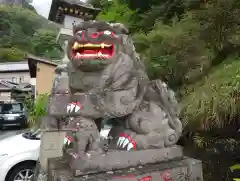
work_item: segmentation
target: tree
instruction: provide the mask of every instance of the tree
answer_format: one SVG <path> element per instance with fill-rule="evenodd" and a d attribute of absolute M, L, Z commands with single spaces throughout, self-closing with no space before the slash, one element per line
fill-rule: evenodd
<path fill-rule="evenodd" d="M 49 58 L 59 58 L 62 56 L 62 52 L 61 47 L 56 41 L 56 32 L 50 30 L 40 29 L 33 35 L 33 36 L 31 40 L 33 48 L 33 52 L 35 55 L 42 56 Z"/>
<path fill-rule="evenodd" d="M 0 54 L 2 61 L 20 61 L 24 59 L 24 55 L 28 53 L 33 53 L 37 55 L 47 55 L 48 58 L 57 58 L 61 57 L 61 50 L 59 46 L 55 41 L 56 41 L 57 32 L 58 28 L 55 24 L 50 22 L 44 18 L 38 15 L 34 12 L 28 9 L 20 7 L 14 6 L 0 6 L 0 50 Z M 27 5 L 30 2 L 26 2 Z"/>
<path fill-rule="evenodd" d="M 1 62 L 18 62 L 24 60 L 26 56 L 26 52 L 23 51 L 19 49 L 12 47 L 14 48 L 0 48 L 0 58 Z"/>
<path fill-rule="evenodd" d="M 102 12 L 98 15 L 97 19 L 100 19 L 106 21 L 111 21 L 115 22 L 117 21 L 126 25 L 127 26 L 131 24 L 131 19 L 134 13 L 134 11 L 130 10 L 126 4 L 122 4 L 119 0 L 114 0 L 110 1 L 104 0 L 100 2 L 103 7 Z"/>

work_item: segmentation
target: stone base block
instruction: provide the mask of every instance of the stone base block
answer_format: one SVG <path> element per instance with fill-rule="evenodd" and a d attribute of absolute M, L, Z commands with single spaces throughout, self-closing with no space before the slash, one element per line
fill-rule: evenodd
<path fill-rule="evenodd" d="M 115 171 L 101 172 L 103 173 L 87 174 L 82 176 L 74 177 L 71 171 L 66 164 L 64 169 L 63 167 L 49 171 L 49 176 L 48 181 L 203 181 L 202 169 L 202 165 L 201 161 L 186 157 L 182 157 L 184 158 L 180 158 L 158 163 L 134 167 L 130 167 L 125 169 L 120 169 Z"/>
<path fill-rule="evenodd" d="M 177 158 L 181 158 L 183 155 L 182 147 L 176 145 L 168 148 L 157 149 L 137 150 L 136 150 L 128 152 L 126 151 L 116 150 L 108 151 L 106 154 L 102 155 L 93 155 L 89 157 L 88 156 L 76 158 L 77 157 L 71 157 L 73 158 L 69 161 L 70 163 L 70 167 L 73 172 L 74 176 L 85 175 L 85 174 L 94 173 L 105 171 L 121 169 L 129 167 L 133 167 L 143 165 L 156 163 L 164 161 L 171 160 Z"/>
<path fill-rule="evenodd" d="M 64 138 L 66 133 L 62 131 L 57 132 L 53 132 L 43 131 L 41 138 L 40 154 L 39 159 L 42 170 L 45 171 L 47 170 L 48 160 L 50 158 L 60 157 L 63 155 L 62 150 Z"/>

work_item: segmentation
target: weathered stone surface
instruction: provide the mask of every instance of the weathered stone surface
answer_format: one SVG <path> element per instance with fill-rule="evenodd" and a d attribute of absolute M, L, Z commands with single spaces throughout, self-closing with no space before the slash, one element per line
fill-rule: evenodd
<path fill-rule="evenodd" d="M 70 95 L 68 94 L 51 94 L 49 98 L 49 102 L 48 109 L 49 115 L 61 114 L 65 114 L 66 116 L 67 110 L 67 105 L 70 101 Z"/>
<path fill-rule="evenodd" d="M 63 75 L 59 75 L 55 77 L 57 78 L 55 78 L 52 90 L 52 94 L 69 94 L 70 92 L 69 85 L 68 87 L 69 82 L 69 78 L 68 75 L 64 75 L 65 74 L 67 74 L 67 71 L 66 73 L 62 73 Z"/>
<path fill-rule="evenodd" d="M 62 153 L 63 141 L 66 133 L 63 131 L 55 132 L 43 131 L 41 138 L 40 155 L 40 156 L 39 160 L 41 165 L 41 169 L 46 172 L 48 168 L 47 169 L 48 160 L 49 158 L 58 157 L 62 156 Z"/>
<path fill-rule="evenodd" d="M 172 147 L 160 149 L 156 149 L 138 150 L 129 152 L 125 151 L 117 150 L 110 150 L 104 155 L 93 155 L 90 157 L 85 156 L 84 158 L 78 157 L 80 158 L 73 158 L 70 162 L 70 167 L 73 171 L 75 176 L 104 171 L 108 171 L 114 169 L 122 169 L 128 167 L 143 165 L 148 164 L 152 164 L 158 162 L 170 160 L 176 158 L 182 157 L 183 155 L 182 148 L 178 146 L 174 146 Z"/>
<path fill-rule="evenodd" d="M 68 116 L 72 115 L 73 116 L 81 115 L 80 111 L 76 112 L 68 112 L 67 107 L 71 103 L 79 103 L 80 107 L 81 105 L 81 103 L 84 102 L 86 97 L 85 94 L 73 94 L 75 95 L 67 94 L 58 93 L 54 94 L 51 94 L 49 98 L 49 115 L 54 116 Z"/>
<path fill-rule="evenodd" d="M 156 163 L 151 165 L 147 165 L 127 168 L 114 171 L 102 172 L 103 173 L 92 174 L 76 177 L 73 176 L 70 169 L 66 168 L 58 169 L 53 169 L 51 172 L 51 178 L 47 181 L 137 181 L 194 181 L 203 181 L 202 169 L 202 165 L 201 161 L 186 157 L 182 158 L 171 160 L 164 162 Z"/>

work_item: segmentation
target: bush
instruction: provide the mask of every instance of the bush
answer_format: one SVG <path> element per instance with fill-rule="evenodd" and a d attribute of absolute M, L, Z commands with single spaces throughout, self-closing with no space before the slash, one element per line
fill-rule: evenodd
<path fill-rule="evenodd" d="M 59 59 L 61 56 L 60 46 L 56 43 L 56 39 L 58 28 L 55 24 L 50 22 L 41 16 L 30 10 L 21 7 L 13 6 L 5 6 L 1 5 L 0 8 L 0 59 L 6 61 L 20 61 L 24 59 L 26 53 L 30 53 L 38 55 L 46 55 L 50 58 L 55 58 Z"/>
<path fill-rule="evenodd" d="M 41 121 L 41 117 L 46 116 L 48 112 L 47 113 L 48 97 L 49 97 L 48 94 L 41 94 L 40 96 L 39 94 L 35 102 L 33 107 L 32 108 L 28 110 L 29 114 L 29 124 L 32 126 L 36 127 L 40 127 L 41 124 L 40 119 Z"/>
<path fill-rule="evenodd" d="M 6 62 L 18 62 L 24 60 L 26 56 L 26 52 L 23 51 L 19 49 L 13 47 L 11 48 L 0 48 L 0 61 L 3 62 L 3 61 Z"/>
<path fill-rule="evenodd" d="M 105 21 L 112 22 L 117 22 L 115 21 L 122 23 L 127 26 L 129 26 L 131 23 L 131 19 L 134 13 L 134 11 L 130 10 L 127 5 L 120 2 L 120 0 L 114 0 L 110 1 L 102 0 L 104 1 L 100 1 L 103 7 L 102 12 L 97 16 L 97 20 L 98 19 Z"/>
<path fill-rule="evenodd" d="M 239 95 L 240 89 L 240 58 L 232 58 L 227 61 L 216 67 L 211 71 L 209 75 L 205 76 L 202 80 L 198 82 L 193 85 L 187 87 L 183 94 L 186 95 L 183 97 L 182 104 L 183 104 L 182 115 L 184 123 L 188 125 L 192 131 L 201 130 L 210 130 L 216 128 L 228 127 L 226 125 L 235 125 L 240 117 L 240 93 Z"/>
<path fill-rule="evenodd" d="M 134 38 L 137 50 L 140 52 L 147 66 L 150 78 L 159 78 L 167 82 L 173 88 L 179 88 L 183 84 L 187 83 L 191 83 L 195 81 L 207 72 L 211 63 L 211 54 L 206 48 L 205 42 L 199 39 L 199 32 L 200 26 L 197 22 L 192 19 L 192 14 L 189 13 L 180 23 L 175 21 L 170 25 L 166 25 L 160 22 L 156 22 L 154 29 L 147 34 L 139 33 L 140 34 L 135 34 Z"/>

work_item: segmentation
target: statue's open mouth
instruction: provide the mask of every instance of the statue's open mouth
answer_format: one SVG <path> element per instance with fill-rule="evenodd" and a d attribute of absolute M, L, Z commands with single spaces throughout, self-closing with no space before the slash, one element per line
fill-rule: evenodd
<path fill-rule="evenodd" d="M 93 43 L 87 43 L 83 44 L 75 42 L 72 47 L 72 55 L 73 55 L 75 59 L 88 58 L 95 58 L 99 57 L 106 58 L 111 58 L 114 54 L 114 45 L 112 44 L 101 43 L 97 44 L 96 43 L 92 44 Z"/>

